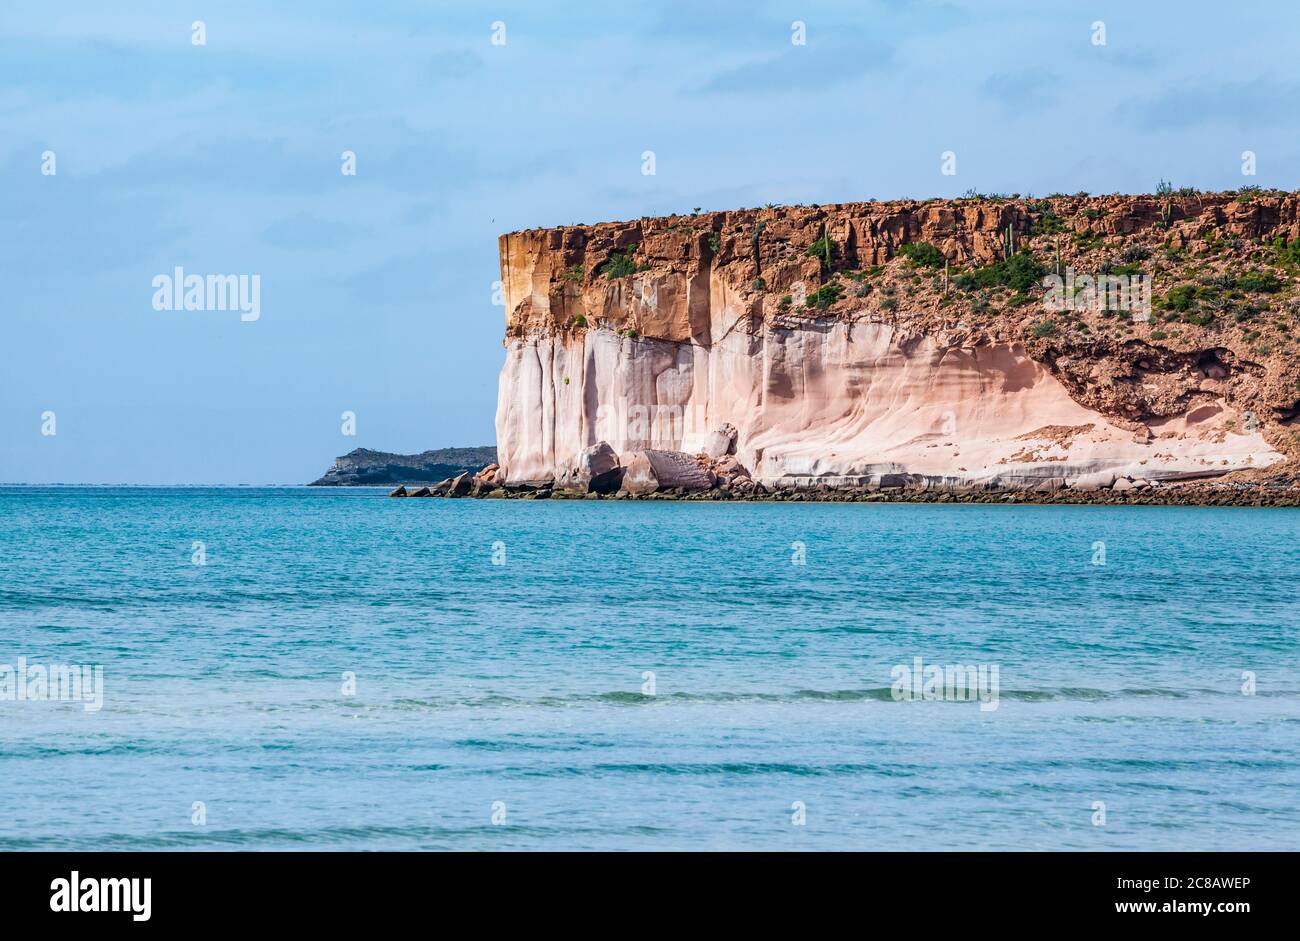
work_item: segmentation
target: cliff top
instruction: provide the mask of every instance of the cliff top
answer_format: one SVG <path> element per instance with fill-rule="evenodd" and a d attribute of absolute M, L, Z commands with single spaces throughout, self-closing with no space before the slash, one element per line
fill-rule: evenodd
<path fill-rule="evenodd" d="M 680 213 L 631 219 L 526 228 L 503 234 L 500 238 L 528 234 L 581 231 L 594 234 L 604 230 L 617 230 L 632 226 L 642 226 L 651 230 L 689 225 L 715 230 L 745 223 L 804 217 L 823 218 L 840 214 L 855 216 L 875 216 L 933 208 L 964 211 L 977 207 L 1015 206 L 1029 214 L 1039 213 L 1046 205 L 1058 214 L 1096 209 L 1103 210 L 1133 206 L 1154 207 L 1158 210 L 1168 203 L 1181 210 L 1238 204 L 1276 205 L 1288 197 L 1296 198 L 1298 192 L 1247 186 L 1237 190 L 1204 192 L 1189 188 L 1173 188 L 1150 194 L 1123 194 L 1055 193 L 1042 197 L 1027 195 L 971 192 L 960 197 L 939 197 L 856 201 L 821 204 L 768 204 L 758 207 Z"/>

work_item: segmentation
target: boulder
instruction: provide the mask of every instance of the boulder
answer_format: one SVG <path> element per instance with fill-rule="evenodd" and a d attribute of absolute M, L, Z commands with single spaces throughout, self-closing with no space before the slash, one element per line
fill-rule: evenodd
<path fill-rule="evenodd" d="M 618 490 L 622 480 L 623 469 L 620 465 L 618 455 L 606 441 L 600 441 L 576 455 L 561 472 L 556 481 L 557 487 L 580 492 L 610 493 Z"/>
<path fill-rule="evenodd" d="M 421 487 L 409 493 L 406 495 L 413 498 L 420 497 L 428 497 L 433 496 L 429 487 Z"/>
<path fill-rule="evenodd" d="M 651 449 L 631 453 L 624 463 L 622 489 L 633 494 L 640 494 L 677 489 L 685 491 L 708 490 L 713 484 L 711 473 L 701 466 L 694 456 L 682 452 Z"/>
<path fill-rule="evenodd" d="M 734 452 L 737 436 L 737 429 L 729 423 L 725 423 L 721 427 L 710 434 L 704 446 L 704 453 L 714 460 L 718 460 Z"/>
<path fill-rule="evenodd" d="M 735 456 L 729 455 L 716 462 L 713 468 L 718 475 L 725 475 L 732 478 L 742 476 L 747 477 L 751 476 L 749 470 L 739 463 Z"/>
<path fill-rule="evenodd" d="M 468 473 L 463 473 L 449 480 L 449 486 L 446 492 L 448 496 L 457 497 L 465 496 L 469 494 L 473 485 L 473 481 Z"/>
<path fill-rule="evenodd" d="M 406 497 L 408 494 L 404 485 L 396 488 L 389 493 L 389 497 Z"/>
<path fill-rule="evenodd" d="M 1073 479 L 1069 484 L 1070 489 L 1088 492 L 1111 488 L 1115 481 L 1116 476 L 1113 471 L 1101 471 L 1081 475 Z"/>

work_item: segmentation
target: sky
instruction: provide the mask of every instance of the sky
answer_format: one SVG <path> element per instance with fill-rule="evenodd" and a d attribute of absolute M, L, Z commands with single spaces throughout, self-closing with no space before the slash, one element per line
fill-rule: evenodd
<path fill-rule="evenodd" d="M 965 192 L 1152 192 L 1160 180 L 1197 188 L 1296 187 L 1300 169 L 1300 5 L 1291 0 L 1117 2 L 1058 0 L 864 0 L 860 2 L 340 2 L 5 0 L 0 6 L 0 286 L 4 294 L 0 366 L 0 483 L 305 484 L 354 446 L 401 452 L 492 443 L 505 308 L 493 303 L 498 234 L 517 229 L 763 205 L 959 195 Z M 155 279 L 180 267 L 190 274 L 258 277 L 257 319 L 229 310 L 157 310 Z M 1242 152 L 1254 152 L 1256 176 L 1242 175 Z M 955 175 L 943 174 L 943 153 L 955 154 Z"/>

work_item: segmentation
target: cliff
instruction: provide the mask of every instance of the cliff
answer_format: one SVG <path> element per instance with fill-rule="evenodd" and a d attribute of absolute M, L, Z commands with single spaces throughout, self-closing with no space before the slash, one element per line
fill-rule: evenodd
<path fill-rule="evenodd" d="M 534 484 L 564 476 L 584 450 L 606 441 L 626 465 L 639 450 L 704 452 L 724 425 L 734 428 L 734 473 L 770 485 L 875 486 L 892 477 L 937 487 L 1091 488 L 1210 477 L 1284 465 L 1300 451 L 1300 357 L 1296 356 L 1297 272 L 1300 267 L 1300 201 L 1296 194 L 1250 191 L 1240 193 L 961 199 L 773 207 L 516 232 L 499 239 L 507 321 L 497 414 L 499 480 Z"/>
<path fill-rule="evenodd" d="M 435 449 L 414 455 L 403 455 L 358 448 L 336 459 L 334 465 L 320 478 L 308 486 L 370 486 L 400 483 L 433 483 L 467 472 L 471 473 L 496 459 L 496 449 L 491 447 Z"/>

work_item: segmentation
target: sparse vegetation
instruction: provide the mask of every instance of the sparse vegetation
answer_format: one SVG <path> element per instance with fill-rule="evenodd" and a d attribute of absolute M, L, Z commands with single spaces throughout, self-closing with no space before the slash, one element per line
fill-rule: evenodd
<path fill-rule="evenodd" d="M 1180 285 L 1169 290 L 1160 302 L 1162 306 L 1170 310 L 1179 311 L 1186 311 L 1192 308 L 1195 301 L 1197 289 L 1195 285 Z"/>
<path fill-rule="evenodd" d="M 1288 244 L 1286 240 L 1280 236 L 1273 241 L 1273 246 L 1276 262 L 1281 265 L 1288 267 L 1300 267 L 1300 240 L 1293 241 Z"/>
<path fill-rule="evenodd" d="M 823 234 L 808 247 L 804 254 L 809 257 L 817 258 L 821 262 L 823 271 L 831 271 L 839 258 L 839 246 L 823 228 Z"/>
<path fill-rule="evenodd" d="M 638 246 L 630 245 L 622 254 L 615 252 L 611 254 L 600 270 L 606 278 L 612 280 L 633 274 L 640 270 L 644 270 L 648 265 L 640 264 L 635 260 L 634 256 Z"/>
<path fill-rule="evenodd" d="M 1017 292 L 1025 293 L 1039 283 L 1045 273 L 1043 266 L 1028 251 L 1023 251 L 1011 257 L 989 265 L 959 274 L 954 280 L 954 285 L 963 290 L 970 290 L 1000 287 L 1007 287 Z"/>
<path fill-rule="evenodd" d="M 1237 286 L 1244 291 L 1258 293 L 1276 293 L 1281 290 L 1283 283 L 1277 276 L 1270 272 L 1258 271 L 1251 271 L 1243 274 L 1237 279 Z"/>
<path fill-rule="evenodd" d="M 925 242 L 906 243 L 901 247 L 900 252 L 914 267 L 942 268 L 946 261 L 944 254 L 933 244 Z"/>
<path fill-rule="evenodd" d="M 805 302 L 805 306 L 810 309 L 827 309 L 843 295 L 844 288 L 840 283 L 833 281 L 821 286 L 818 290 L 807 295 Z"/>
<path fill-rule="evenodd" d="M 585 270 L 580 263 L 571 266 L 563 271 L 560 276 L 561 280 L 573 282 L 581 282 L 585 275 Z"/>

